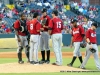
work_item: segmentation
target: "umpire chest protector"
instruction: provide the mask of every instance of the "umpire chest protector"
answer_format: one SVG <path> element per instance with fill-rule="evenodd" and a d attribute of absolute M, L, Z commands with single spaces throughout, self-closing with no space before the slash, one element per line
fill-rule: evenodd
<path fill-rule="evenodd" d="M 19 31 L 23 33 L 27 33 L 27 29 L 26 20 L 19 20 L 20 26 Z"/>

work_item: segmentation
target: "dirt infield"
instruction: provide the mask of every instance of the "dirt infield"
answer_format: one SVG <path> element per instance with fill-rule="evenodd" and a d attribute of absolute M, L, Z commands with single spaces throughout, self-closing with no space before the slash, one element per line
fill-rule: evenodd
<path fill-rule="evenodd" d="M 14 63 L 9 63 L 5 64 L 0 64 L 0 73 L 29 73 L 34 72 L 32 73 L 46 72 L 54 72 L 67 71 L 86 71 L 88 70 L 84 70 L 82 69 L 76 68 L 65 66 L 55 66 L 50 64 L 36 65 L 31 64 L 27 63 L 22 64 Z"/>
<path fill-rule="evenodd" d="M 17 53 L 15 52 L 1 52 L 0 54 L 0 58 L 16 58 L 17 57 Z M 62 56 L 65 57 L 69 58 L 73 56 L 73 53 L 71 52 L 62 52 Z M 55 57 L 54 54 L 54 52 L 51 52 L 50 55 L 51 57 Z M 38 56 L 39 54 L 39 59 L 41 57 L 41 53 L 39 51 Z M 22 56 L 25 57 L 26 57 L 24 51 Z M 82 54 L 83 58 L 85 54 L 83 51 Z M 93 57 L 92 55 L 91 57 Z M 100 53 L 99 54 L 100 56 Z"/>

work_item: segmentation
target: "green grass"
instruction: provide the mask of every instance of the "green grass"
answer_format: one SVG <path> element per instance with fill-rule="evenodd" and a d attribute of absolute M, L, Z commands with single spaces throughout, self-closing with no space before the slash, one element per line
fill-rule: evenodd
<path fill-rule="evenodd" d="M 74 50 L 74 46 L 73 48 L 67 47 L 62 47 L 62 52 L 72 52 Z M 13 52 L 11 51 L 16 52 L 17 49 L 0 49 L 0 52 Z M 86 49 L 85 48 L 81 48 L 81 52 L 84 52 Z M 98 46 L 99 52 L 100 50 L 100 46 Z M 51 51 L 53 51 L 53 48 L 50 48 Z M 41 51 L 40 48 L 39 51 Z M 24 51 L 24 50 L 23 49 L 23 51 Z"/>
<path fill-rule="evenodd" d="M 78 72 L 73 73 L 75 72 L 68 73 L 70 72 L 66 72 L 62 73 L 59 72 L 55 73 L 7 73 L 9 74 L 5 73 L 0 73 L 0 75 L 68 75 L 66 74 L 70 75 L 74 75 L 72 74 L 77 75 L 99 75 L 100 73 L 98 72 L 82 72 L 78 73 Z M 94 59 L 92 58 L 90 58 L 87 63 L 86 68 L 86 69 L 91 70 L 97 70 L 96 65 L 95 67 Z M 0 58 L 0 64 L 9 63 L 17 62 L 19 60 L 16 58 Z M 72 58 L 63 58 L 63 65 L 65 66 L 69 63 L 71 62 Z M 62 52 L 72 52 L 74 48 L 71 49 L 70 47 L 63 47 L 62 50 Z M 13 52 L 11 51 L 16 52 L 16 49 L 0 49 L 0 52 Z M 76 68 L 81 65 L 80 64 L 80 63 L 78 59 L 76 59 L 75 64 L 74 62 L 73 67 L 77 67 Z M 51 58 L 51 63 L 55 62 L 55 58 Z M 81 49 L 82 52 L 86 51 L 84 50 L 86 49 Z M 23 58 L 24 61 L 26 61 L 26 58 Z M 100 52 L 100 47 L 98 47 L 99 49 Z M 52 47 L 51 50 L 53 51 Z M 40 50 L 39 49 L 39 51 L 40 51 Z"/>
<path fill-rule="evenodd" d="M 70 73 L 64 72 L 66 73 L 62 73 L 58 72 L 60 73 L 7 73 L 9 74 L 5 73 L 0 73 L 0 75 L 99 75 L 100 73 L 98 71 L 97 73 L 93 72 L 87 72 L 83 73 L 85 72 L 77 73 L 79 72 L 73 73 L 75 72 Z"/>

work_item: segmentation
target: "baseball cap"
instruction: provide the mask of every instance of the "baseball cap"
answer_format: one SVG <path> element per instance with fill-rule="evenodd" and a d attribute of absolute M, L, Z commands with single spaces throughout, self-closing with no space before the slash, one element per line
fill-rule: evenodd
<path fill-rule="evenodd" d="M 42 9 L 42 13 L 47 12 L 47 10 L 48 9 L 44 8 Z"/>
<path fill-rule="evenodd" d="M 57 17 L 58 13 L 58 12 L 55 8 L 52 12 L 53 15 L 54 13 Z"/>
<path fill-rule="evenodd" d="M 72 19 L 74 20 L 71 20 L 71 23 L 78 22 L 76 19 Z"/>
<path fill-rule="evenodd" d="M 91 25 L 95 26 L 97 28 L 98 27 L 97 23 L 92 23 Z"/>

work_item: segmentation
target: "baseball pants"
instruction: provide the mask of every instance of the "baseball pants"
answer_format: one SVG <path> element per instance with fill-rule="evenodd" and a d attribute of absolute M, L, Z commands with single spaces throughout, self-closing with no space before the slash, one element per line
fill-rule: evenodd
<path fill-rule="evenodd" d="M 85 67 L 86 64 L 91 54 L 93 54 L 96 66 L 99 71 L 100 69 L 99 56 L 97 44 L 92 44 L 92 46 L 96 51 L 96 53 L 92 53 L 89 49 L 89 44 L 87 44 L 86 48 L 86 52 L 85 57 L 83 61 L 83 62 L 80 67 Z"/>
<path fill-rule="evenodd" d="M 49 45 L 49 37 L 50 39 L 48 32 L 41 32 L 40 41 L 40 47 L 41 51 L 48 50 L 46 51 L 50 50 Z"/>
<path fill-rule="evenodd" d="M 56 59 L 56 64 L 58 65 L 62 65 L 62 54 L 61 50 L 62 46 L 61 48 L 62 38 L 62 34 L 58 33 L 60 34 L 53 34 L 52 37 L 52 42 L 55 55 Z"/>
<path fill-rule="evenodd" d="M 32 61 L 38 62 L 38 52 L 40 41 L 40 35 L 31 35 L 30 38 L 30 61 Z M 33 59 L 33 55 L 34 55 L 34 61 Z M 34 54 L 33 54 L 33 53 L 34 53 Z"/>
<path fill-rule="evenodd" d="M 80 50 L 80 43 L 82 42 L 74 42 L 74 47 L 73 56 L 78 56 L 78 57 L 82 56 Z"/>
<path fill-rule="evenodd" d="M 21 47 L 25 47 L 25 54 L 27 50 L 26 46 L 28 46 L 27 36 L 23 36 L 19 35 L 19 36 L 21 40 L 21 42 L 18 42 L 16 34 L 15 37 L 17 41 L 17 47 L 18 45 L 17 54 L 19 51 L 20 46 Z"/>

